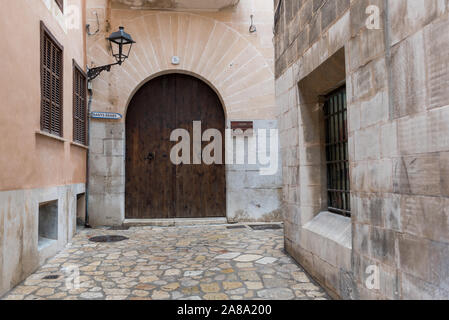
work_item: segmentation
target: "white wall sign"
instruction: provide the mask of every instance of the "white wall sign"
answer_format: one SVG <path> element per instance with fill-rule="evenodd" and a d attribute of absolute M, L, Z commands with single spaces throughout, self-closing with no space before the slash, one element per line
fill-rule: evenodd
<path fill-rule="evenodd" d="M 122 115 L 118 113 L 104 112 L 91 112 L 91 118 L 96 119 L 101 119 L 114 120 L 118 120 L 122 119 Z"/>

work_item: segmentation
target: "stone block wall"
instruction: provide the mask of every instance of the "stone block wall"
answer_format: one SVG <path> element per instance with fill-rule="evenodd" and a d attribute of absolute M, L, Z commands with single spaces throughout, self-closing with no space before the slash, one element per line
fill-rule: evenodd
<path fill-rule="evenodd" d="M 91 137 L 89 159 L 88 209 L 89 217 L 89 224 L 95 226 L 110 225 L 114 226 L 121 225 L 125 218 L 125 141 L 125 124 L 122 122 L 118 122 L 95 120 L 91 120 Z"/>
<path fill-rule="evenodd" d="M 448 155 L 449 147 L 449 80 L 448 65 L 449 39 L 444 36 L 449 30 L 449 6 L 447 1 L 431 0 L 352 0 L 305 0 L 301 1 L 275 0 L 275 5 L 279 5 L 275 24 L 276 94 L 281 132 L 281 152 L 283 160 L 283 205 L 286 226 L 285 230 L 287 250 L 319 281 L 334 295 L 342 298 L 365 299 L 410 299 L 449 298 L 449 241 Z M 327 204 L 323 163 L 323 144 L 320 97 L 344 83 L 347 92 L 351 194 L 352 218 L 339 222 L 351 226 L 350 257 L 338 262 L 319 247 L 310 245 L 312 238 L 325 247 L 331 239 L 343 253 L 348 247 L 338 234 L 346 234 L 341 226 L 329 234 L 323 221 Z M 368 19 L 374 12 L 371 6 L 379 9 L 379 28 L 372 29 Z M 373 266 L 379 271 L 379 285 L 373 288 L 368 284 Z"/>
<path fill-rule="evenodd" d="M 283 220 L 281 209 L 281 197 L 282 169 L 280 161 L 280 150 L 276 149 L 276 156 L 270 156 L 274 168 L 277 168 L 276 173 L 268 175 L 261 174 L 261 168 L 268 166 L 262 166 L 258 160 L 256 164 L 250 164 L 247 157 L 244 164 L 226 164 L 227 217 L 229 222 L 252 222 L 256 221 L 267 222 L 279 222 Z M 260 128 L 266 130 L 267 136 L 267 153 L 270 147 L 268 142 L 270 138 L 268 135 L 271 129 L 278 130 L 278 121 L 258 120 L 254 122 L 254 134 L 253 139 L 257 139 L 256 134 Z M 248 150 L 248 138 L 243 136 L 233 136 L 233 143 L 237 144 L 236 139 L 245 139 L 245 150 Z M 236 149 L 233 146 L 233 157 L 237 160 Z M 229 122 L 227 128 L 231 128 Z M 248 152 L 244 155 L 248 157 Z"/>

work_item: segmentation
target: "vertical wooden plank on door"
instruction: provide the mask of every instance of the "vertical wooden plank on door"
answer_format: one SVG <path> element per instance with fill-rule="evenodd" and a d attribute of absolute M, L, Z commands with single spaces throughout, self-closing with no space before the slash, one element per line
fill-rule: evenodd
<path fill-rule="evenodd" d="M 170 218 L 173 214 L 174 208 L 173 203 L 175 199 L 173 185 L 175 169 L 169 158 L 170 147 L 169 134 L 175 127 L 174 112 L 175 114 L 174 80 L 169 77 L 165 77 L 155 81 L 151 81 L 142 87 L 133 98 L 130 104 L 126 120 L 127 141 L 126 148 L 126 218 L 130 219 L 149 218 Z"/>
<path fill-rule="evenodd" d="M 198 82 L 194 79 L 190 77 L 182 75 L 176 75 L 176 95 L 177 99 L 176 114 L 177 126 L 188 131 L 191 138 L 191 159 L 192 163 L 189 165 L 181 165 L 176 168 L 176 217 L 183 218 L 191 218 L 198 217 L 201 210 L 201 186 L 199 166 L 193 163 L 193 152 L 194 154 L 193 143 L 194 138 L 193 131 L 193 121 L 201 121 L 201 111 L 197 105 L 198 100 L 204 97 L 198 95 Z"/>

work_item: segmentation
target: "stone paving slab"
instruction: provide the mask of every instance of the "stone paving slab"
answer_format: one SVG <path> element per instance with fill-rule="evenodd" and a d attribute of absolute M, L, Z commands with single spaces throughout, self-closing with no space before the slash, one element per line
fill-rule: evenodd
<path fill-rule="evenodd" d="M 283 251 L 283 230 L 270 230 L 256 231 L 248 228 L 240 229 L 228 229 L 224 226 L 199 226 L 195 227 L 133 227 L 127 230 L 114 231 L 102 229 L 82 229 L 66 248 L 4 297 L 5 300 L 68 299 L 120 300 L 124 299 L 139 300 L 147 299 L 224 300 L 280 299 L 284 300 L 329 299 L 324 290 L 314 283 L 304 271 Z M 114 235 L 128 236 L 129 240 L 115 243 L 95 243 L 88 240 L 91 236 Z M 58 279 L 44 279 L 44 277 L 58 275 Z"/>

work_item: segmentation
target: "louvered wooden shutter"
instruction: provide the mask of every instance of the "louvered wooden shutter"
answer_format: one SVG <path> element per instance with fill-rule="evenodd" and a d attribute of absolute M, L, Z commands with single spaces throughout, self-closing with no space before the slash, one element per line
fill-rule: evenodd
<path fill-rule="evenodd" d="M 61 10 L 63 13 L 64 11 L 64 0 L 55 0 L 57 4 Z"/>
<path fill-rule="evenodd" d="M 87 145 L 87 112 L 86 103 L 87 81 L 86 75 L 81 70 L 74 62 L 73 71 L 73 140 L 84 145 Z"/>
<path fill-rule="evenodd" d="M 41 130 L 62 137 L 63 135 L 63 49 L 41 22 Z"/>

